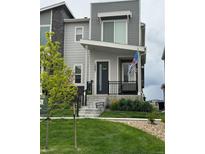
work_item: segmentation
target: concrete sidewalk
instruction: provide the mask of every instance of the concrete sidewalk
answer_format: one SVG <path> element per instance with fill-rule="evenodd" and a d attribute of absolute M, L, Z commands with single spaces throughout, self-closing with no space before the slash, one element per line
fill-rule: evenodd
<path fill-rule="evenodd" d="M 148 119 L 146 118 L 119 118 L 105 117 L 76 117 L 76 119 L 95 119 L 108 120 L 123 121 L 148 121 Z M 73 119 L 73 117 L 50 117 L 50 119 L 54 120 L 67 119 Z M 40 117 L 41 120 L 46 119 L 46 117 Z M 157 121 L 161 121 L 161 119 L 154 119 Z"/>

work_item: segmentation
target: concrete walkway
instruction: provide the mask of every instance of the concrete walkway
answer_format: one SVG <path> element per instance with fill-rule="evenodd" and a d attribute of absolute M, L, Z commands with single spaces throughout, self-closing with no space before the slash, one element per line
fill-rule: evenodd
<path fill-rule="evenodd" d="M 119 118 L 105 117 L 76 117 L 76 119 L 95 119 L 108 120 L 123 121 L 148 121 L 148 119 L 146 118 Z M 63 119 L 73 119 L 73 117 L 50 117 L 50 119 L 54 120 Z M 46 117 L 40 117 L 41 120 L 46 119 Z M 161 121 L 161 119 L 155 119 L 155 121 Z"/>

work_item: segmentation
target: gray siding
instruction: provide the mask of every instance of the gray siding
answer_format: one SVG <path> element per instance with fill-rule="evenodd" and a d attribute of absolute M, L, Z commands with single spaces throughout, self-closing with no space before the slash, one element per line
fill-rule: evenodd
<path fill-rule="evenodd" d="M 141 44 L 139 45 L 144 46 L 145 46 L 145 30 L 146 28 L 145 24 L 141 24 Z M 142 84 L 141 82 L 142 85 L 142 88 L 144 88 L 144 82 L 145 74 L 144 67 L 143 67 L 142 67 L 141 71 L 142 75 L 141 78 L 142 82 L 141 80 Z M 142 66 L 146 65 L 145 64 L 146 60 L 146 55 L 142 55 L 141 59 L 142 63 L 141 62 Z"/>
<path fill-rule="evenodd" d="M 125 11 L 130 10 L 132 13 L 132 18 L 129 20 L 128 25 L 128 44 L 133 45 L 139 45 L 139 27 L 140 17 L 139 19 L 140 13 L 139 4 L 139 0 L 134 0 L 136 1 L 123 1 L 119 2 L 103 3 L 95 3 L 91 4 L 91 38 L 92 40 L 101 41 L 101 25 L 97 17 L 97 13 L 100 12 L 106 12 L 121 11 Z"/>
<path fill-rule="evenodd" d="M 78 42 L 74 42 L 75 34 L 75 27 L 79 26 L 83 26 L 84 28 L 84 39 L 88 39 L 89 37 L 89 23 L 87 22 L 82 22 L 78 23 L 65 23 L 65 32 L 64 49 L 64 58 L 65 62 L 69 67 L 73 69 L 75 63 L 76 64 L 82 64 L 83 66 L 83 73 L 82 80 L 84 84 L 85 74 L 85 59 L 86 51 L 84 47 Z"/>
<path fill-rule="evenodd" d="M 142 24 L 141 27 L 141 44 L 139 45 L 144 46 L 145 46 L 145 24 Z"/>
<path fill-rule="evenodd" d="M 50 24 L 51 20 L 50 22 L 51 16 L 51 10 L 46 10 L 48 11 L 44 11 L 40 13 L 40 25 L 50 25 L 51 23 Z"/>

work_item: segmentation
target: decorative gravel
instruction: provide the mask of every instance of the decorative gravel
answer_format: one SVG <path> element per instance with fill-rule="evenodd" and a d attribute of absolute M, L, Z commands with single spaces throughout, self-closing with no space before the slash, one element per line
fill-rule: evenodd
<path fill-rule="evenodd" d="M 147 121 L 126 121 L 112 120 L 110 121 L 116 122 L 120 122 L 128 125 L 142 130 L 148 133 L 156 136 L 162 140 L 165 141 L 165 124 L 162 122 L 158 122 L 155 124 L 151 124 Z"/>

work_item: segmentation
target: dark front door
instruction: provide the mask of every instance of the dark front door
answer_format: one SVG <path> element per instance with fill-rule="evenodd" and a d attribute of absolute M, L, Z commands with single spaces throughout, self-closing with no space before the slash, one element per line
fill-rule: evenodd
<path fill-rule="evenodd" d="M 108 72 L 109 70 L 108 66 L 108 62 L 97 62 L 97 94 L 108 94 Z"/>

